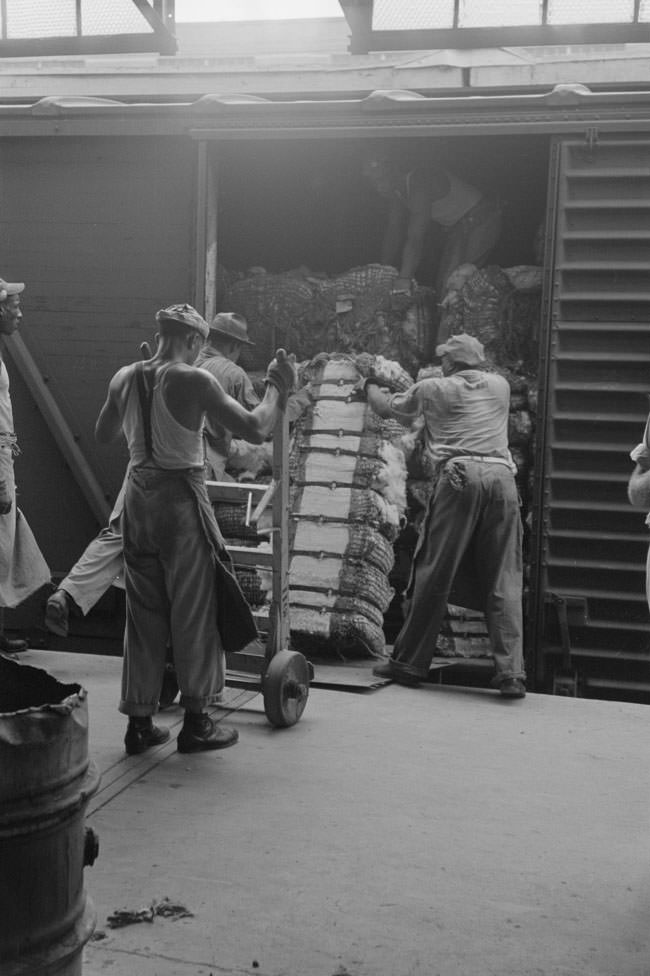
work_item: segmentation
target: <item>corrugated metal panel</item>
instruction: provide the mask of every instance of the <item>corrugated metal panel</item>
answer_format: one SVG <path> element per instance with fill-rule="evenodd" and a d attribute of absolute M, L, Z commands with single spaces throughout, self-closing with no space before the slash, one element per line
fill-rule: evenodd
<path fill-rule="evenodd" d="M 544 608 L 543 642 L 547 666 L 549 650 L 562 644 L 562 630 L 553 596 L 570 597 L 579 610 L 570 612 L 564 643 L 570 642 L 572 664 L 581 674 L 584 690 L 615 688 L 614 696 L 644 697 L 650 673 L 650 625 L 644 585 L 645 555 L 649 544 L 643 514 L 630 507 L 625 489 L 632 466 L 628 452 L 640 440 L 648 410 L 650 373 L 650 140 L 586 141 L 569 141 L 559 144 L 555 249 L 552 261 L 551 320 L 547 368 L 546 416 L 540 460 L 544 477 L 540 494 L 538 571 Z"/>

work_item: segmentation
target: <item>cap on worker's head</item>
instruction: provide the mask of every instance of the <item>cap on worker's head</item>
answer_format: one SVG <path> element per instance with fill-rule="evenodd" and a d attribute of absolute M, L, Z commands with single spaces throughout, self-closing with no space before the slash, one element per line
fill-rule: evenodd
<path fill-rule="evenodd" d="M 465 333 L 458 333 L 450 336 L 446 342 L 437 346 L 435 351 L 438 358 L 446 355 L 454 362 L 460 362 L 470 366 L 477 366 L 485 362 L 484 348 L 481 342 L 473 336 Z"/>
<path fill-rule="evenodd" d="M 22 293 L 25 287 L 25 283 L 12 282 L 8 282 L 1 278 L 0 279 L 0 301 L 5 301 L 7 297 Z"/>
<path fill-rule="evenodd" d="M 245 318 L 237 313 L 229 312 L 220 312 L 214 318 L 209 327 L 211 333 L 215 333 L 226 336 L 243 344 L 256 345 L 248 337 L 248 326 Z"/>
<path fill-rule="evenodd" d="M 157 322 L 161 323 L 165 321 L 174 321 L 184 325 L 198 332 L 205 340 L 208 336 L 209 330 L 208 324 L 198 312 L 189 304 L 184 303 L 182 304 L 174 304 L 158 311 L 155 317 Z"/>

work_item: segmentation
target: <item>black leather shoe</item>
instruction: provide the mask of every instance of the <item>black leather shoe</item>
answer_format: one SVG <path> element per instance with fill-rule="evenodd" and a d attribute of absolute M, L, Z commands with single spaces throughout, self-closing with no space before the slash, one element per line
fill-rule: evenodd
<path fill-rule="evenodd" d="M 69 614 L 70 608 L 69 599 L 66 592 L 61 589 L 57 589 L 48 599 L 46 604 L 45 623 L 46 628 L 51 632 L 62 637 L 67 637 L 69 629 Z"/>
<path fill-rule="evenodd" d="M 509 698 L 524 698 L 526 695 L 526 689 L 524 684 L 520 679 L 514 678 L 509 678 L 501 682 L 499 686 L 499 691 L 502 696 Z"/>
<path fill-rule="evenodd" d="M 416 676 L 408 674 L 395 668 L 392 661 L 390 660 L 386 662 L 378 665 L 372 668 L 372 673 L 377 676 L 387 678 L 401 685 L 408 687 L 418 687 L 422 679 Z"/>
<path fill-rule="evenodd" d="M 177 750 L 182 753 L 188 753 L 228 748 L 238 742 L 239 734 L 237 730 L 223 727 L 213 721 L 207 713 L 192 713 L 186 712 L 184 723 L 177 740 Z"/>
<path fill-rule="evenodd" d="M 168 740 L 170 736 L 169 730 L 154 726 L 150 716 L 146 717 L 130 717 L 124 741 L 127 754 L 132 755 L 140 754 L 148 748 L 162 744 Z"/>
<path fill-rule="evenodd" d="M 372 668 L 372 673 L 377 676 L 387 678 L 393 678 L 393 669 L 391 661 L 387 661 L 377 665 Z"/>
<path fill-rule="evenodd" d="M 0 652 L 11 653 L 18 653 L 26 651 L 28 649 L 29 645 L 27 641 L 22 639 L 9 639 L 4 634 L 0 634 Z"/>

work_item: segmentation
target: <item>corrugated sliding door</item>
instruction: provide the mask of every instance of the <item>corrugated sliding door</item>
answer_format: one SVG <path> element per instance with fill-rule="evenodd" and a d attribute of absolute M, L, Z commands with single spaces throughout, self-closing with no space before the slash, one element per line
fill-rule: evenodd
<path fill-rule="evenodd" d="M 538 435 L 537 470 L 539 474 L 532 574 L 532 615 L 537 677 L 560 693 L 650 701 L 650 623 L 643 582 L 648 539 L 643 514 L 629 505 L 625 488 L 632 466 L 628 453 L 641 438 L 649 407 L 650 379 L 650 140 L 600 139 L 557 142 L 552 158 L 549 228 L 555 227 L 546 253 L 549 267 L 547 356 L 541 379 L 543 408 Z"/>

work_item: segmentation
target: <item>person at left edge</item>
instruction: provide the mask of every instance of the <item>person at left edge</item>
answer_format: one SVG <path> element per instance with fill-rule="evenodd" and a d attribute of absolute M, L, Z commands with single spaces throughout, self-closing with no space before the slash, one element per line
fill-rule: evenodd
<path fill-rule="evenodd" d="M 15 607 L 51 580 L 50 571 L 23 514 L 16 504 L 16 490 L 13 459 L 19 452 L 14 426 L 8 375 L 0 346 L 0 651 L 14 653 L 27 650 L 28 641 L 8 639 L 4 632 L 4 608 Z M 17 331 L 22 319 L 20 297 L 25 287 L 24 283 L 8 282 L 0 277 L 0 336 L 9 337 Z"/>
<path fill-rule="evenodd" d="M 166 647 L 171 640 L 185 718 L 176 745 L 180 753 L 224 748 L 237 742 L 238 732 L 215 724 L 205 709 L 215 701 L 224 684 L 223 643 L 217 618 L 235 628 L 240 649 L 258 635 L 248 607 L 239 620 L 232 605 L 218 607 L 216 579 L 223 580 L 225 548 L 207 493 L 204 475 L 203 432 L 204 422 L 222 426 L 252 443 L 261 443 L 274 429 L 296 380 L 295 360 L 280 348 L 266 371 L 266 392 L 260 404 L 250 412 L 226 394 L 211 373 L 193 366 L 208 334 L 208 324 L 191 305 L 179 304 L 160 310 L 155 317 L 159 327 L 158 349 L 152 358 L 122 367 L 112 378 L 94 430 L 99 443 L 109 443 L 124 433 L 130 456 L 122 517 L 126 594 L 126 619 L 120 711 L 129 716 L 124 745 L 128 754 L 137 754 L 168 739 L 169 731 L 153 726 L 166 660 Z"/>

